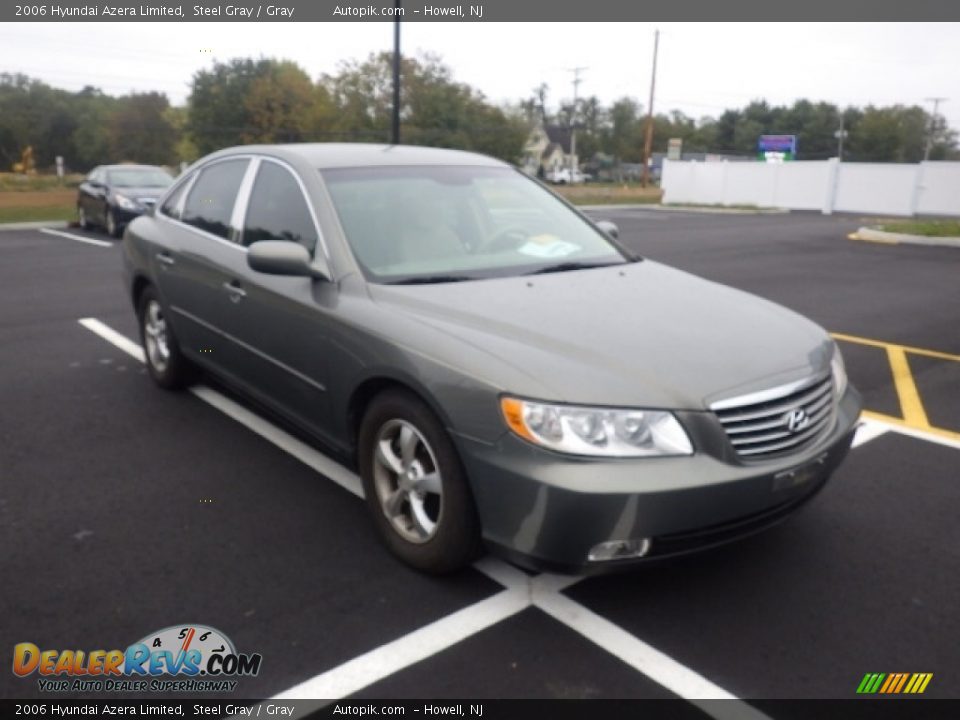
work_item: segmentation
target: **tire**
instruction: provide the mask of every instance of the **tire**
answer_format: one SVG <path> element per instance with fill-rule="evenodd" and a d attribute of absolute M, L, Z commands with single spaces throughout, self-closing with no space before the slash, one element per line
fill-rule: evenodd
<path fill-rule="evenodd" d="M 86 212 L 82 205 L 78 205 L 77 210 L 78 221 L 78 225 L 81 229 L 86 230 L 90 229 L 90 224 L 86 214 Z"/>
<path fill-rule="evenodd" d="M 166 313 L 154 288 L 149 286 L 142 292 L 138 306 L 138 316 L 142 346 L 148 371 L 156 384 L 165 389 L 172 390 L 180 389 L 189 384 L 193 376 L 193 368 L 182 353 L 172 328 L 166 318 Z"/>
<path fill-rule="evenodd" d="M 105 227 L 107 234 L 114 238 L 120 237 L 122 230 L 116 219 L 113 209 L 108 207 L 105 216 Z"/>
<path fill-rule="evenodd" d="M 463 568 L 478 555 L 481 547 L 480 525 L 467 479 L 455 447 L 443 426 L 426 404 L 409 391 L 389 390 L 376 397 L 369 406 L 361 422 L 358 441 L 359 465 L 367 506 L 380 537 L 390 551 L 410 566 L 429 574 L 444 574 Z"/>

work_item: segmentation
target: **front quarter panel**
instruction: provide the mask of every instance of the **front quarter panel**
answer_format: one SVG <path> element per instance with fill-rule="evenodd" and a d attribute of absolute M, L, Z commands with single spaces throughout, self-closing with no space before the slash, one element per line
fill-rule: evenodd
<path fill-rule="evenodd" d="M 156 286 L 149 261 L 151 247 L 154 243 L 153 239 L 158 231 L 155 219 L 151 216 L 144 216 L 136 219 L 128 225 L 123 236 L 122 247 L 123 280 L 125 289 L 136 311 L 136 300 L 134 292 L 138 280 L 145 280 Z"/>
<path fill-rule="evenodd" d="M 498 396 L 506 387 L 502 376 L 518 372 L 493 359 L 480 349 L 469 347 L 405 315 L 386 310 L 367 296 L 362 281 L 354 274 L 342 282 L 339 309 L 340 322 L 330 338 L 330 387 L 333 405 L 334 433 L 346 442 L 350 441 L 350 402 L 357 391 L 370 381 L 390 381 L 407 386 L 430 404 L 449 431 L 485 443 L 494 443 L 506 429 L 499 412 Z M 528 377 L 524 377 L 524 383 L 534 382 Z"/>

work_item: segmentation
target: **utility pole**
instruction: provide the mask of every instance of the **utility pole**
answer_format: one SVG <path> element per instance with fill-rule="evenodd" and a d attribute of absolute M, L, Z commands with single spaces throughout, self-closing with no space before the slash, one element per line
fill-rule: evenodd
<path fill-rule="evenodd" d="M 649 181 L 649 171 L 653 129 L 653 113 L 659 38 L 659 29 L 655 30 L 655 37 L 652 69 L 646 126 L 643 159 L 642 187 L 647 188 Z"/>
<path fill-rule="evenodd" d="M 392 132 L 391 135 L 391 142 L 394 146 L 400 144 L 400 107 L 401 97 L 400 76 L 401 64 L 400 41 L 400 16 L 401 0 L 395 0 L 396 18 L 394 25 L 393 82 Z"/>
<path fill-rule="evenodd" d="M 841 163 L 843 160 L 843 150 L 844 140 L 847 134 L 847 133 L 844 127 L 844 112 L 841 108 L 840 115 L 840 123 L 839 130 L 834 134 L 838 140 L 838 159 Z"/>
<path fill-rule="evenodd" d="M 924 161 L 928 161 L 933 143 L 933 137 L 936 126 L 936 122 L 939 104 L 949 99 L 945 97 L 932 97 L 930 98 L 925 98 L 925 101 L 933 103 L 933 112 L 931 118 L 930 125 L 924 155 Z"/>
<path fill-rule="evenodd" d="M 588 69 L 585 67 L 576 67 L 568 70 L 574 74 L 573 83 L 573 108 L 571 114 L 570 163 L 570 182 L 573 182 L 575 174 L 578 169 L 576 159 L 576 117 L 578 97 L 578 87 L 581 82 L 580 73 Z"/>

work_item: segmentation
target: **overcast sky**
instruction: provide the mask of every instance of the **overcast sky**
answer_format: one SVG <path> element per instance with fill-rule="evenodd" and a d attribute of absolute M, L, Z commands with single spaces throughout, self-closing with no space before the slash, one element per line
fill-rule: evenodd
<path fill-rule="evenodd" d="M 919 104 L 931 108 L 925 98 L 942 95 L 950 99 L 939 107 L 953 128 L 960 130 L 960 23 L 831 24 L 719 23 L 446 23 L 414 22 L 403 26 L 403 52 L 429 51 L 439 54 L 452 69 L 457 80 L 471 84 L 497 103 L 525 98 L 543 81 L 550 86 L 549 104 L 572 97 L 570 68 L 584 65 L 580 95 L 596 95 L 606 104 L 626 94 L 647 102 L 655 26 L 661 30 L 655 110 L 679 109 L 697 118 L 763 98 L 777 105 L 803 98 L 855 105 Z M 1 71 L 22 72 L 71 91 L 91 83 L 112 95 L 151 90 L 164 91 L 175 105 L 185 103 L 193 73 L 217 60 L 260 55 L 294 60 L 312 76 L 335 71 L 341 61 L 392 48 L 392 23 L 134 23 L 8 23 L 0 26 Z"/>

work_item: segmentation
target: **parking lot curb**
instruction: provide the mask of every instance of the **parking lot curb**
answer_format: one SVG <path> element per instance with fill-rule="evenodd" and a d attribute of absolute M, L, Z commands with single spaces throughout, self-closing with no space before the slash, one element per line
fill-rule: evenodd
<path fill-rule="evenodd" d="M 756 215 L 789 214 L 791 210 L 780 208 L 758 208 L 754 209 L 734 208 L 729 208 L 721 206 L 682 206 L 655 204 L 633 203 L 620 204 L 611 203 L 609 204 L 587 205 L 576 205 L 577 209 L 595 211 L 617 209 L 638 209 L 662 212 L 740 215 Z"/>
<path fill-rule="evenodd" d="M 866 227 L 860 227 L 856 232 L 848 235 L 848 239 L 891 244 L 913 244 L 939 246 L 954 247 L 960 248 L 960 237 L 943 237 L 923 236 L 888 232 Z"/>
<path fill-rule="evenodd" d="M 791 210 L 784 208 L 741 208 L 707 205 L 685 206 L 684 205 L 656 205 L 657 210 L 671 212 L 683 212 L 727 214 L 734 215 L 766 215 L 789 214 Z"/>
<path fill-rule="evenodd" d="M 46 228 L 65 228 L 69 226 L 68 221 L 60 221 L 53 220 L 49 221 L 39 221 L 8 223 L 0 223 L 0 231 L 7 230 L 26 230 Z"/>

